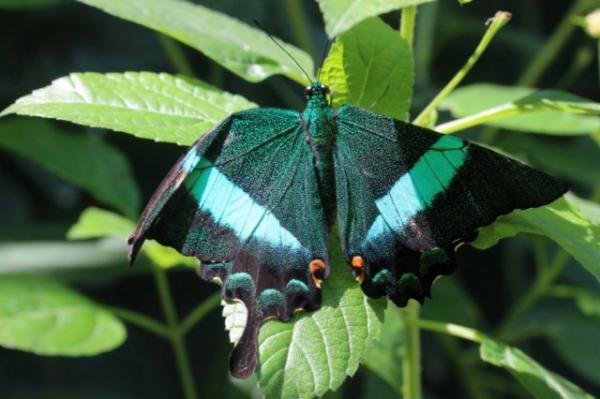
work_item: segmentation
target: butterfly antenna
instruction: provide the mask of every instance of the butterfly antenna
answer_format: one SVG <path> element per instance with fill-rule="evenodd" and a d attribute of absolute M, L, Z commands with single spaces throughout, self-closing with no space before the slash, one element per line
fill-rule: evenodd
<path fill-rule="evenodd" d="M 272 35 L 268 33 L 264 27 L 256 20 L 253 20 L 253 23 L 269 37 L 290 59 L 294 62 L 307 78 L 309 83 L 309 85 L 312 81 L 311 77 L 309 75 L 306 71 L 301 65 L 284 46 L 279 43 Z"/>
<path fill-rule="evenodd" d="M 324 62 L 329 51 L 332 45 L 333 41 L 332 39 L 327 39 L 322 53 L 320 67 L 318 72 L 317 79 L 318 83 L 320 80 L 320 78 L 323 67 Z"/>

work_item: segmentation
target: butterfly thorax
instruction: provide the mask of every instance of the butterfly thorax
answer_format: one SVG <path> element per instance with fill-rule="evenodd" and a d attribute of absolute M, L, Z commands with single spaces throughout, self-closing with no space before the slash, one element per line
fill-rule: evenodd
<path fill-rule="evenodd" d="M 320 193 L 328 215 L 332 215 L 328 205 L 334 203 L 334 183 L 333 146 L 335 137 L 333 123 L 333 111 L 327 100 L 328 88 L 320 83 L 312 83 L 306 90 L 308 100 L 307 105 L 302 115 L 302 122 L 305 140 L 308 147 L 312 154 L 312 162 L 315 169 Z"/>

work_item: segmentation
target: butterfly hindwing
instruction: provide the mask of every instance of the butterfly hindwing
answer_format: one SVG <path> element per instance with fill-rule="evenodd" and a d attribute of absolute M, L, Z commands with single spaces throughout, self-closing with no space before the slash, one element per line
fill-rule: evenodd
<path fill-rule="evenodd" d="M 334 152 L 338 221 L 347 257 L 366 294 L 375 297 L 387 295 L 400 306 L 404 306 L 409 298 L 422 299 L 429 294 L 432 282 L 438 275 L 452 272 L 455 266 L 454 254 L 456 247 L 475 238 L 479 227 L 491 224 L 499 216 L 515 210 L 541 206 L 554 200 L 566 191 L 564 185 L 554 178 L 518 162 L 477 145 L 452 136 L 447 136 L 362 109 L 345 105 L 337 110 L 335 118 L 337 132 Z"/>
<path fill-rule="evenodd" d="M 319 276 L 325 279 L 328 268 L 325 217 L 321 203 L 310 151 L 305 144 L 299 114 L 292 111 L 269 109 L 256 109 L 233 114 L 192 146 L 166 177 L 147 207 L 130 242 L 132 258 L 136 254 L 144 239 L 153 239 L 201 260 L 201 276 L 207 280 L 221 280 L 224 300 L 242 300 L 248 311 L 248 319 L 241 339 L 232 353 L 229 365 L 234 376 L 244 377 L 253 372 L 256 363 L 258 329 L 264 318 L 275 317 L 287 321 L 298 309 L 313 310 L 320 305 L 319 279 L 313 277 L 315 270 L 321 268 Z"/>

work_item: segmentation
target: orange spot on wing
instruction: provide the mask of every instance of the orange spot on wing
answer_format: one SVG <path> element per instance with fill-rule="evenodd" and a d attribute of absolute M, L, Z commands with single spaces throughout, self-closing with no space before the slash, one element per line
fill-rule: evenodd
<path fill-rule="evenodd" d="M 312 275 L 313 281 L 318 288 L 321 288 L 321 284 L 324 277 L 326 266 L 323 260 L 319 259 L 315 259 L 310 262 L 309 267 Z"/>
<path fill-rule="evenodd" d="M 352 258 L 351 263 L 352 270 L 356 280 L 357 280 L 361 285 L 364 280 L 365 276 L 364 267 L 365 269 L 365 263 L 364 259 L 360 256 L 357 255 Z"/>

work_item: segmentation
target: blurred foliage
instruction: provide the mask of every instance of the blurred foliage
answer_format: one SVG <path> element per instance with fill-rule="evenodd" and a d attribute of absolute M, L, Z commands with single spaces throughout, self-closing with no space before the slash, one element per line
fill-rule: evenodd
<path fill-rule="evenodd" d="M 0 110 L 0 263 L 0 366 L 0 397 L 7 398 L 56 397 L 71 398 L 257 397 L 257 381 L 270 397 L 420 397 L 420 385 L 426 397 L 506 397 L 585 398 L 600 394 L 598 341 L 600 337 L 600 116 L 598 41 L 590 35 L 598 0 L 555 1 L 323 0 L 312 2 L 263 0 L 254 2 L 206 0 L 194 4 L 178 0 L 80 0 L 87 5 L 63 0 L 0 0 Z M 186 145 L 230 113 L 258 105 L 301 108 L 304 73 L 251 22 L 255 18 L 288 49 L 310 76 L 317 74 L 332 87 L 334 104 L 355 103 L 401 119 L 418 114 L 416 121 L 446 133 L 459 133 L 563 178 L 575 192 L 546 207 L 514 213 L 483 229 L 474 247 L 487 248 L 519 233 L 533 233 L 506 240 L 483 253 L 468 247 L 460 252 L 459 271 L 434 286 L 434 298 L 421 309 L 400 310 L 381 301 L 367 301 L 348 273 L 332 274 L 324 286 L 324 307 L 317 312 L 300 315 L 294 323 L 267 322 L 261 332 L 261 367 L 256 380 L 233 381 L 226 370 L 228 345 L 215 288 L 198 280 L 192 268 L 198 263 L 152 241 L 145 246 L 141 267 L 126 269 L 126 238 L 133 228 L 143 198 L 147 198 L 182 150 L 173 144 Z M 225 323 L 234 342 L 245 317 L 240 307 L 224 306 Z M 487 28 L 482 24 L 500 8 L 513 12 L 513 19 L 499 13 Z M 324 61 L 321 52 L 330 37 L 337 37 Z M 45 122 L 25 116 L 59 119 Z"/>

